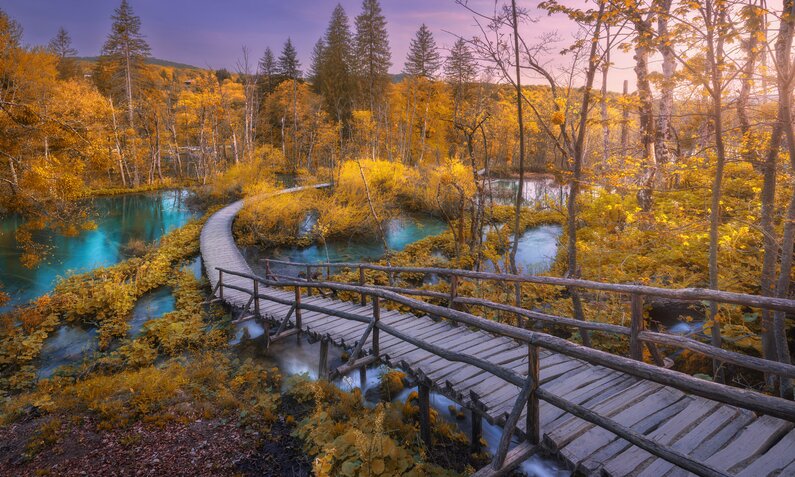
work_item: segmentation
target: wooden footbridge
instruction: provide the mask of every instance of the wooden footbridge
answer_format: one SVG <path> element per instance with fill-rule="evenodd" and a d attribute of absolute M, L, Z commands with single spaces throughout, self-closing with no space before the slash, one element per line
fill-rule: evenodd
<path fill-rule="evenodd" d="M 697 289 L 674 290 L 549 277 L 502 275 L 462 270 L 381 266 L 368 264 L 299 264 L 280 262 L 280 266 L 300 266 L 305 273 L 302 279 L 272 273 L 267 262 L 265 276 L 256 276 L 237 248 L 231 233 L 231 225 L 243 202 L 237 202 L 214 214 L 206 223 L 201 235 L 201 251 L 215 298 L 241 310 L 241 320 L 256 319 L 263 323 L 268 343 L 303 332 L 323 341 L 319 367 L 325 369 L 328 342 L 351 349 L 350 361 L 332 372 L 343 374 L 380 362 L 406 370 L 419 381 L 421 434 L 427 443 L 431 440 L 427 409 L 431 388 L 457 401 L 473 411 L 473 446 L 478 442 L 481 418 L 503 425 L 505 430 L 493 462 L 476 475 L 503 475 L 536 452 L 553 453 L 566 461 L 577 473 L 591 475 L 630 476 L 795 476 L 795 402 L 700 379 L 662 367 L 661 349 L 681 348 L 706 355 L 712 359 L 790 379 L 795 378 L 795 366 L 730 352 L 689 338 L 644 330 L 643 297 L 659 297 L 693 301 L 710 301 L 795 313 L 795 301 Z M 629 327 L 577 320 L 458 294 L 462 280 L 510 283 L 533 283 L 619 294 L 630 297 L 631 323 Z M 529 324 L 573 327 L 583 334 L 595 332 L 616 334 L 630 341 L 629 358 L 596 350 L 529 328 Z M 448 293 L 399 287 L 400 275 L 423 276 L 431 273 L 448 281 Z M 512 326 L 479 317 L 476 310 L 493 309 L 526 320 L 528 326 Z M 333 266 L 359 270 L 359 282 L 347 283 L 328 281 Z M 366 283 L 366 272 L 380 275 L 389 285 Z M 643 346 L 657 364 L 643 363 Z M 511 435 L 521 437 L 522 443 L 511 448 Z M 397 306 L 412 313 L 387 310 Z M 421 295 L 433 303 L 410 298 Z"/>

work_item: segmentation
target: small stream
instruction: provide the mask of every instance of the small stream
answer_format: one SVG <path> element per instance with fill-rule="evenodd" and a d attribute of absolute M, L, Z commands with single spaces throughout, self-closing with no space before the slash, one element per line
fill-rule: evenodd
<path fill-rule="evenodd" d="M 267 367 L 277 367 L 286 376 L 304 373 L 312 379 L 318 379 L 317 369 L 320 352 L 320 342 L 311 343 L 305 338 L 288 338 L 271 344 L 267 351 L 260 345 L 264 331 L 262 327 L 252 322 L 239 325 L 236 339 L 241 359 L 249 358 Z M 572 474 L 561 463 L 551 458 L 536 455 L 524 462 L 519 468 L 530 477 L 566 477 Z M 458 419 L 450 414 L 449 405 L 462 406 L 440 393 L 432 392 L 430 396 L 431 406 L 437 411 L 439 416 L 457 427 L 462 432 L 469 436 L 472 418 L 469 410 L 464 409 L 464 419 Z M 367 391 L 379 387 L 381 375 L 390 369 L 383 365 L 378 367 L 367 369 L 364 387 L 361 394 L 365 399 L 365 405 L 374 406 L 377 402 L 367 400 L 368 396 L 376 394 Z M 488 452 L 495 453 L 502 435 L 502 427 L 491 424 L 484 419 L 482 423 L 483 438 L 486 439 Z M 335 380 L 334 384 L 344 391 L 350 392 L 361 384 L 358 370 Z M 329 369 L 343 365 L 342 350 L 336 346 L 330 346 L 328 358 Z M 405 389 L 393 398 L 393 402 L 404 402 L 412 391 L 417 391 L 416 386 Z M 518 445 L 519 441 L 515 439 L 511 446 Z M 248 338 L 240 342 L 243 335 Z"/>

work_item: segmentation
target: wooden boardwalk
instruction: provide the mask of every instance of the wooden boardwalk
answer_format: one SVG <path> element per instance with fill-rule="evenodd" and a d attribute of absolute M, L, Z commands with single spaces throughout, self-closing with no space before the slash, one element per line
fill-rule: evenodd
<path fill-rule="evenodd" d="M 795 476 L 795 423 L 763 415 L 682 392 L 676 389 L 543 349 L 540 353 L 540 388 L 585 407 L 657 442 L 670 447 L 727 475 L 748 476 Z M 542 401 L 540 407 L 542 446 L 582 474 L 621 476 L 668 476 L 689 475 L 686 471 L 633 445 L 610 432 Z M 489 421 L 501 424 L 507 419 L 520 391 L 519 387 L 469 364 L 449 361 L 388 334 L 381 334 L 379 344 L 381 361 L 409 372 L 439 392 L 484 415 Z M 402 332 L 452 351 L 461 351 L 507 368 L 522 376 L 528 375 L 528 348 L 514 339 L 410 314 L 381 310 L 380 321 Z M 218 282 L 217 268 L 253 274 L 232 238 L 231 225 L 243 201 L 225 207 L 208 219 L 201 234 L 201 251 L 209 279 L 214 289 Z M 369 325 L 303 309 L 301 331 L 347 348 L 355 347 Z M 372 306 L 302 294 L 301 303 L 346 312 L 368 318 L 373 315 Z M 246 308 L 251 296 L 252 280 L 224 273 L 223 283 L 247 290 L 223 289 L 223 300 L 233 307 Z M 263 299 L 259 302 L 260 313 L 274 322 L 280 322 L 291 310 L 291 305 Z M 260 286 L 259 293 L 286 301 L 295 300 L 292 292 Z M 371 333 L 363 348 L 364 352 L 371 353 Z M 517 428 L 524 432 L 526 420 L 523 413 Z"/>

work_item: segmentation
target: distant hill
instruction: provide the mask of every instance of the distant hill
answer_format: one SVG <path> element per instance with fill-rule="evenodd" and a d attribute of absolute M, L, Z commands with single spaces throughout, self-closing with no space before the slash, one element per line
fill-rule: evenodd
<path fill-rule="evenodd" d="M 159 66 L 187 69 L 202 69 L 195 66 L 161 59 L 151 57 L 146 59 L 146 63 Z M 98 61 L 99 57 L 95 56 L 89 57 L 79 57 L 76 59 L 90 62 L 94 62 Z"/>

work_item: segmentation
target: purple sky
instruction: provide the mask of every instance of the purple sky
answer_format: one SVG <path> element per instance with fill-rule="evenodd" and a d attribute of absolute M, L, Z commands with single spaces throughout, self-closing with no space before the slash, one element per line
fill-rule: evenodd
<path fill-rule="evenodd" d="M 247 46 L 254 61 L 260 57 L 266 46 L 270 46 L 277 55 L 287 37 L 291 36 L 300 56 L 304 71 L 308 68 L 312 47 L 325 30 L 336 0 L 130 0 L 133 10 L 142 19 L 142 31 L 146 36 L 155 57 L 204 67 L 234 69 L 243 45 Z M 23 25 L 25 44 L 46 44 L 61 25 L 68 30 L 81 56 L 96 56 L 110 28 L 110 17 L 119 0 L 5 0 L 0 7 Z M 452 0 L 380 0 L 388 23 L 394 73 L 401 72 L 410 41 L 420 24 L 424 22 L 432 29 L 439 47 L 448 48 L 456 39 L 444 30 L 471 37 L 476 31 L 471 14 Z M 544 16 L 528 30 L 524 36 L 532 37 L 546 31 L 558 31 L 563 38 L 570 38 L 572 25 L 565 19 Z M 619 90 L 622 79 L 630 78 L 630 89 L 634 88 L 631 71 L 616 69 L 610 81 L 611 89 Z M 352 22 L 361 9 L 361 0 L 340 0 Z M 493 0 L 469 0 L 470 6 L 487 11 L 494 6 Z M 539 0 L 521 0 L 520 6 L 534 8 Z"/>

